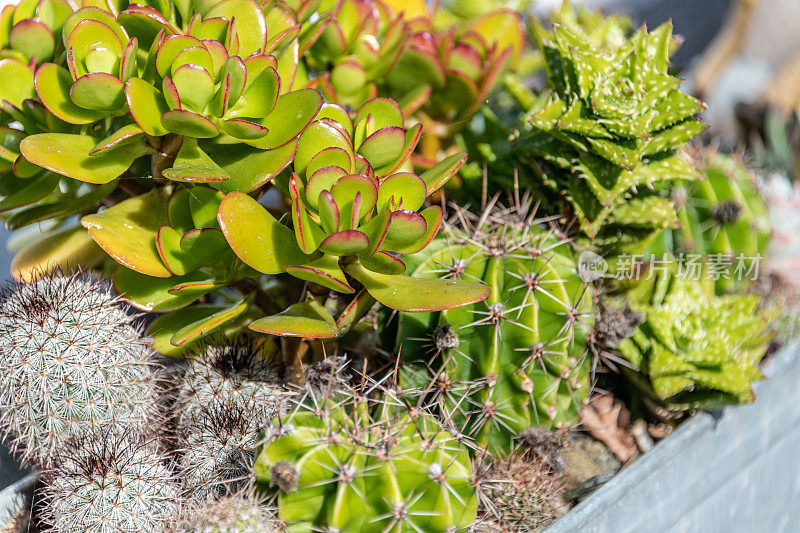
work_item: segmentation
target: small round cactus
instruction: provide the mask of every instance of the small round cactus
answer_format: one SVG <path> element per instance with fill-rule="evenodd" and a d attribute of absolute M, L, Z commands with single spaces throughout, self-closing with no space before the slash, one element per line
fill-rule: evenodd
<path fill-rule="evenodd" d="M 178 426 L 182 427 L 202 418 L 206 407 L 217 402 L 227 403 L 246 411 L 253 411 L 254 416 L 265 423 L 286 410 L 286 401 L 290 393 L 284 387 L 270 360 L 264 352 L 263 345 L 258 346 L 253 338 L 245 334 L 232 340 L 222 342 L 218 345 L 208 345 L 194 358 L 189 361 L 181 382 L 179 393 Z"/>
<path fill-rule="evenodd" d="M 369 388 L 381 395 L 380 405 L 374 405 L 362 394 L 339 393 L 334 399 L 309 397 L 312 402 L 293 411 L 293 416 L 265 430 L 267 441 L 257 453 L 255 469 L 259 482 L 278 491 L 278 517 L 297 531 L 383 532 L 388 531 L 455 531 L 470 526 L 476 517 L 477 501 L 470 458 L 465 446 L 433 417 L 415 410 L 405 410 L 400 398 L 392 392 L 375 385 Z"/>
<path fill-rule="evenodd" d="M 251 486 L 253 479 L 253 452 L 256 446 L 258 434 L 266 420 L 260 419 L 258 413 L 244 409 L 238 404 L 217 400 L 213 400 L 211 404 L 203 407 L 199 413 L 182 429 L 181 444 L 182 457 L 180 463 L 180 468 L 185 486 L 195 500 L 203 500 L 222 495 L 229 495 Z"/>
<path fill-rule="evenodd" d="M 91 432 L 80 436 L 66 444 L 54 466 L 47 470 L 44 477 L 43 502 L 39 518 L 56 533 L 160 533 L 166 530 L 176 513 L 179 499 L 179 488 L 169 468 L 169 457 L 162 452 L 155 440 L 135 433 L 105 429 L 101 432 Z"/>
<path fill-rule="evenodd" d="M 257 495 L 249 491 L 228 496 L 209 503 L 189 507 L 182 513 L 178 525 L 175 529 L 175 533 L 276 533 L 282 530 L 279 521 L 275 518 L 273 510 L 266 506 Z"/>
<path fill-rule="evenodd" d="M 128 315 L 119 299 L 112 294 L 108 284 L 84 274 L 77 273 L 72 275 L 43 275 L 30 284 L 12 283 L 5 288 L 0 299 L 0 412 L 0 427 L 24 463 L 41 466 L 49 464 L 56 450 L 69 438 L 84 431 L 107 424 L 136 428 L 153 421 L 156 393 L 153 383 L 154 360 L 134 316 Z"/>

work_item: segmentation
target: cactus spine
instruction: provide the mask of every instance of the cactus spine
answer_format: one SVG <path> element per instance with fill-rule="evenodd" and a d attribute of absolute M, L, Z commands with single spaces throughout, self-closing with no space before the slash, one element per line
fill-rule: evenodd
<path fill-rule="evenodd" d="M 103 430 L 103 433 L 87 433 L 66 444 L 57 463 L 46 472 L 43 492 L 46 505 L 42 507 L 41 520 L 52 528 L 53 533 L 160 533 L 166 530 L 176 513 L 179 490 L 168 464 L 168 459 L 155 441 L 130 432 Z"/>

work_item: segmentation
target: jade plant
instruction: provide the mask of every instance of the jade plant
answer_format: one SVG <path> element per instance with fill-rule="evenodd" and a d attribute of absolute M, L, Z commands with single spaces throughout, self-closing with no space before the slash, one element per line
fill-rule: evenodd
<path fill-rule="evenodd" d="M 713 280 L 707 279 L 696 280 L 670 267 L 634 285 L 627 293 L 631 309 L 641 315 L 642 321 L 629 339 L 623 339 L 617 348 L 629 363 L 625 371 L 647 400 L 671 412 L 698 409 L 716 409 L 729 404 L 750 402 L 756 399 L 750 384 L 763 378 L 758 366 L 769 344 L 769 335 L 766 331 L 770 316 L 758 310 L 758 296 L 736 294 L 715 296 Z"/>
<path fill-rule="evenodd" d="M 370 387 L 382 395 L 379 406 L 374 401 L 348 391 L 318 396 L 312 394 L 293 411 L 291 416 L 275 423 L 265 431 L 265 442 L 256 455 L 255 473 L 262 485 L 277 492 L 278 517 L 293 531 L 324 529 L 347 532 L 416 531 L 446 531 L 466 528 L 474 522 L 477 510 L 477 494 L 475 490 L 471 460 L 466 447 L 431 415 L 407 409 L 395 392 L 378 387 Z"/>
<path fill-rule="evenodd" d="M 541 158 L 557 170 L 547 177 L 552 185 L 567 197 L 584 233 L 604 246 L 631 247 L 654 238 L 662 229 L 678 227 L 679 222 L 671 201 L 649 190 L 670 180 L 697 180 L 700 176 L 678 153 L 686 143 L 706 128 L 694 116 L 705 108 L 700 101 L 679 91 L 681 80 L 668 72 L 673 29 L 668 22 L 649 33 L 644 27 L 619 46 L 601 50 L 567 27 L 556 25 L 549 32 L 537 24 L 533 29 L 546 61 L 550 95 L 545 105 L 530 110 L 528 131 L 521 132 L 515 143 L 522 154 Z"/>
<path fill-rule="evenodd" d="M 335 338 L 342 334 L 377 301 L 404 311 L 439 309 L 486 298 L 486 289 L 473 282 L 448 283 L 407 277 L 401 255 L 419 252 L 441 227 L 442 210 L 423 203 L 463 165 L 465 154 L 455 153 L 415 175 L 411 157 L 421 136 L 421 125 L 410 125 L 397 103 L 369 95 L 356 110 L 325 102 L 318 89 L 321 73 L 309 69 L 320 46 L 324 48 L 346 21 L 343 12 L 373 4 L 341 2 L 333 13 L 314 3 L 258 5 L 254 0 L 197 1 L 153 6 L 134 4 L 116 10 L 89 6 L 66 13 L 53 53 L 25 63 L 15 53 L 3 61 L 8 71 L 0 83 L 0 97 L 6 104 L 2 134 L 5 198 L 1 204 L 14 228 L 46 220 L 54 231 L 22 249 L 13 268 L 20 279 L 46 264 L 97 266 L 113 272 L 115 288 L 142 311 L 166 313 L 151 326 L 154 347 L 168 355 L 185 355 L 196 340 L 213 332 L 236 333 L 249 326 L 259 332 L 293 336 Z M 354 295 L 349 307 L 326 306 L 325 290 Z M 286 217 L 280 217 L 281 198 L 269 200 L 269 188 L 283 192 L 291 206 Z M 74 214 L 80 214 L 84 231 L 69 222 Z"/>
<path fill-rule="evenodd" d="M 576 259 L 566 240 L 537 217 L 528 196 L 515 208 L 507 209 L 490 203 L 477 221 L 470 221 L 468 214 L 461 212 L 461 224 L 448 226 L 441 236 L 414 262 L 414 273 L 419 277 L 483 280 L 491 289 L 490 297 L 484 302 L 436 313 L 401 314 L 396 343 L 401 358 L 410 364 L 406 386 L 421 388 L 424 403 L 435 404 L 479 444 L 501 453 L 511 451 L 514 437 L 531 426 L 566 428 L 575 423 L 590 388 L 590 358 L 586 351 L 586 340 L 594 319 L 592 288 L 578 276 Z"/>

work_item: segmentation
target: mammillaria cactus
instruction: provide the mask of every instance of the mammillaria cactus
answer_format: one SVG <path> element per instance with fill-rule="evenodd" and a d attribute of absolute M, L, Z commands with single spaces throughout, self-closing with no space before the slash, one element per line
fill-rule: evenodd
<path fill-rule="evenodd" d="M 287 410 L 290 393 L 284 386 L 270 359 L 269 348 L 265 343 L 260 344 L 249 336 L 245 335 L 233 339 L 218 340 L 213 344 L 209 344 L 198 354 L 187 361 L 187 365 L 180 378 L 178 388 L 178 425 L 183 426 L 200 418 L 207 409 L 216 403 L 227 405 L 252 413 L 263 424 Z"/>
<path fill-rule="evenodd" d="M 568 170 L 563 177 L 555 177 L 557 187 L 566 193 L 585 233 L 590 237 L 600 236 L 601 244 L 615 243 L 633 231 L 646 238 L 665 228 L 678 227 L 678 221 L 669 199 L 640 191 L 666 181 L 698 179 L 697 172 L 676 154 L 686 142 L 704 130 L 704 125 L 692 117 L 704 108 L 703 103 L 678 91 L 681 80 L 668 73 L 672 25 L 664 24 L 652 32 L 642 28 L 618 49 L 599 50 L 567 28 L 555 25 L 550 33 L 536 26 L 536 36 L 546 60 L 552 95 L 542 109 L 533 109 L 529 119 L 532 131 L 522 133 L 515 143 L 520 152 L 544 158 L 552 165 Z"/>
<path fill-rule="evenodd" d="M 731 270 L 718 280 L 718 289 L 729 291 L 737 286 L 743 286 L 752 276 L 738 280 L 734 269 L 744 269 L 743 273 L 750 273 L 757 267 L 756 262 L 765 259 L 771 231 L 771 226 L 765 201 L 760 195 L 751 175 L 746 166 L 732 157 L 706 149 L 698 154 L 698 170 L 706 177 L 703 181 L 674 184 L 672 198 L 677 208 L 682 227 L 673 232 L 673 252 L 720 257 L 730 262 Z"/>
<path fill-rule="evenodd" d="M 236 404 L 215 399 L 198 412 L 193 413 L 179 428 L 180 470 L 185 489 L 195 500 L 212 499 L 221 495 L 230 495 L 251 487 L 254 480 L 253 469 L 253 455 L 259 431 L 269 422 L 251 410 L 247 410 Z"/>
<path fill-rule="evenodd" d="M 55 533 L 98 533 L 135 532 L 159 533 L 166 530 L 176 515 L 179 489 L 168 464 L 169 458 L 160 450 L 157 442 L 130 432 L 105 431 L 84 434 L 59 451 L 59 461 L 44 474 L 43 500 L 45 504 L 41 511 L 41 519 Z"/>
<path fill-rule="evenodd" d="M 476 222 L 461 211 L 462 226 L 448 226 L 445 231 L 413 266 L 415 275 L 448 278 L 463 277 L 482 280 L 491 287 L 491 295 L 486 302 L 433 314 L 401 314 L 397 343 L 402 359 L 431 368 L 436 375 L 434 383 L 422 386 L 424 390 L 439 394 L 442 408 L 480 444 L 495 451 L 510 450 L 513 437 L 532 425 L 563 427 L 575 422 L 589 388 L 589 358 L 586 352 L 586 336 L 593 324 L 593 303 L 590 287 L 578 277 L 575 260 L 567 242 L 553 229 L 543 228 L 527 198 L 516 208 L 504 209 L 491 203 Z M 411 385 L 420 378 L 412 372 Z"/>
<path fill-rule="evenodd" d="M 0 299 L 0 405 L 2 430 L 26 464 L 47 465 L 57 458 L 65 442 L 75 435 L 108 425 L 135 429 L 154 423 L 156 391 L 153 382 L 154 360 L 134 316 L 128 315 L 119 298 L 112 295 L 108 284 L 80 274 L 70 276 L 46 275 L 29 284 L 12 283 L 6 287 Z"/>
<path fill-rule="evenodd" d="M 465 528 L 474 522 L 477 506 L 477 497 L 473 484 L 471 463 L 466 448 L 430 415 L 406 410 L 393 392 L 385 390 L 376 414 L 370 415 L 370 401 L 356 395 L 317 398 L 306 407 L 300 407 L 288 418 L 266 432 L 268 440 L 257 454 L 255 470 L 259 480 L 266 485 L 272 484 L 278 491 L 278 516 L 294 531 L 324 528 L 345 532 L 416 531 L 445 531 Z"/>
<path fill-rule="evenodd" d="M 630 293 L 631 309 L 644 317 L 634 334 L 620 343 L 618 349 L 629 362 L 634 370 L 625 369 L 632 380 L 649 399 L 672 411 L 699 409 L 715 409 L 727 404 L 749 402 L 755 399 L 750 383 L 763 378 L 758 366 L 770 340 L 766 330 L 768 316 L 758 311 L 758 297 L 754 295 L 734 295 L 714 296 L 713 282 L 709 280 L 695 280 L 665 270 L 651 280 L 641 281 Z"/>
<path fill-rule="evenodd" d="M 175 533 L 278 533 L 282 530 L 274 515 L 274 511 L 265 505 L 255 493 L 247 491 L 218 499 L 214 501 L 191 506 L 182 511 L 178 525 L 175 529 Z"/>

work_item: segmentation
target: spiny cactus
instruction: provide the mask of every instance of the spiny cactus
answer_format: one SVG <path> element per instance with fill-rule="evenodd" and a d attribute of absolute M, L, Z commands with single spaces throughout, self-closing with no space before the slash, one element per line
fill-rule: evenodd
<path fill-rule="evenodd" d="M 179 499 L 179 488 L 168 465 L 169 459 L 160 449 L 157 442 L 131 432 L 105 431 L 81 435 L 60 449 L 58 461 L 44 474 L 43 501 L 39 517 L 55 533 L 158 533 L 165 531 L 175 516 Z"/>
<path fill-rule="evenodd" d="M 173 533 L 277 533 L 283 530 L 280 522 L 274 517 L 274 510 L 269 508 L 253 491 L 239 493 L 221 498 L 214 501 L 188 507 L 182 511 L 179 522 Z"/>
<path fill-rule="evenodd" d="M 179 428 L 202 418 L 205 410 L 216 403 L 229 404 L 247 412 L 252 412 L 263 424 L 287 410 L 290 393 L 283 384 L 270 359 L 266 343 L 259 344 L 252 336 L 242 335 L 232 339 L 223 339 L 208 345 L 189 361 L 180 379 L 177 411 Z"/>
<path fill-rule="evenodd" d="M 58 456 L 59 450 L 69 438 L 84 431 L 107 425 L 140 428 L 153 422 L 156 392 L 153 382 L 154 360 L 134 316 L 127 313 L 119 298 L 113 295 L 107 283 L 80 273 L 67 276 L 56 274 L 41 276 L 30 284 L 12 282 L 5 287 L 0 300 L 0 424 L 12 447 L 27 465 L 47 465 Z"/>
<path fill-rule="evenodd" d="M 278 493 L 278 516 L 297 531 L 322 529 L 349 532 L 451 531 L 467 527 L 475 520 L 477 498 L 472 482 L 472 468 L 466 448 L 428 414 L 407 410 L 392 391 L 380 390 L 382 405 L 371 405 L 371 401 L 360 395 L 339 395 L 332 398 L 311 396 L 306 407 L 300 407 L 288 418 L 266 431 L 267 441 L 257 454 L 255 469 L 259 480 L 265 485 L 273 485 Z M 371 416 L 371 406 L 378 411 Z"/>
<path fill-rule="evenodd" d="M 756 263 L 766 258 L 771 229 L 767 206 L 757 190 L 753 177 L 745 165 L 734 158 L 711 150 L 704 150 L 696 155 L 698 169 L 706 179 L 702 181 L 676 184 L 672 191 L 672 199 L 678 209 L 678 214 L 682 227 L 672 233 L 674 252 L 712 256 L 726 259 L 731 263 L 728 272 L 717 281 L 718 290 L 728 291 L 745 285 L 758 272 Z M 733 271 L 741 268 L 739 276 Z"/>
<path fill-rule="evenodd" d="M 631 309 L 645 317 L 633 335 L 619 344 L 618 350 L 630 362 L 626 371 L 634 383 L 650 399 L 672 411 L 696 409 L 715 409 L 727 404 L 750 402 L 756 399 L 750 384 L 763 378 L 757 366 L 769 344 L 769 334 L 765 332 L 770 319 L 768 315 L 758 311 L 758 297 L 754 295 L 735 295 L 715 296 L 713 286 L 705 280 L 693 280 L 665 270 L 651 280 L 639 282 L 640 286 L 630 293 Z"/>
<path fill-rule="evenodd" d="M 704 125 L 692 117 L 704 108 L 703 103 L 678 91 L 681 80 L 668 73 L 672 27 L 667 22 L 649 34 L 644 27 L 616 49 L 597 49 L 570 29 L 557 25 L 549 33 L 538 25 L 533 29 L 547 64 L 548 78 L 552 91 L 549 101 L 540 109 L 531 110 L 529 122 L 532 129 L 520 135 L 515 144 L 521 153 L 540 157 L 567 172 L 550 177 L 558 189 L 565 191 L 585 233 L 591 238 L 599 235 L 601 243 L 609 245 L 626 237 L 626 232 L 637 232 L 635 240 L 644 239 L 665 228 L 677 227 L 678 222 L 669 200 L 656 195 L 642 195 L 640 189 L 652 188 L 668 180 L 697 179 L 696 171 L 676 154 L 685 143 L 703 131 Z"/>
<path fill-rule="evenodd" d="M 412 267 L 417 276 L 479 279 L 491 286 L 491 296 L 486 302 L 433 314 L 401 314 L 396 344 L 404 361 L 432 369 L 436 376 L 434 384 L 424 385 L 426 372 L 422 371 L 423 390 L 445 394 L 441 406 L 480 443 L 497 451 L 510 449 L 512 437 L 532 425 L 561 427 L 574 423 L 590 386 L 586 339 L 593 322 L 593 302 L 590 287 L 578 277 L 575 260 L 567 242 L 554 230 L 541 226 L 528 196 L 520 204 L 509 210 L 489 204 L 476 222 L 464 211 L 457 211 L 461 226 L 447 226 L 444 233 Z M 417 375 L 407 385 L 419 385 L 420 374 L 412 370 L 407 375 Z"/>
<path fill-rule="evenodd" d="M 185 421 L 180 429 L 179 446 L 181 452 L 180 469 L 185 488 L 192 498 L 200 500 L 213 498 L 220 495 L 229 495 L 251 487 L 253 482 L 253 452 L 256 445 L 258 433 L 268 421 L 252 410 L 243 409 L 241 405 L 215 399 L 197 413 L 193 413 L 191 420 Z"/>
<path fill-rule="evenodd" d="M 515 458 L 493 462 L 483 467 L 479 475 L 482 479 L 481 485 L 484 503 L 480 516 L 486 521 L 500 525 L 502 531 L 510 533 L 526 533 L 540 530 L 561 516 L 567 510 L 567 506 L 559 494 L 562 489 L 558 475 L 542 462 L 537 460 L 531 461 Z"/>

